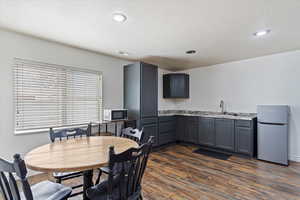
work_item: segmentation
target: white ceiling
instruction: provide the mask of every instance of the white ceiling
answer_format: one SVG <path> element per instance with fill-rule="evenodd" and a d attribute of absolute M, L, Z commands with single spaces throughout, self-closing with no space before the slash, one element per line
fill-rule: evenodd
<path fill-rule="evenodd" d="M 159 64 L 169 69 L 182 69 L 210 65 L 255 57 L 292 50 L 300 49 L 300 28 L 299 24 L 300 14 L 300 0 L 161 0 L 0 0 L 0 27 L 90 50 L 119 57 L 118 51 L 125 51 L 131 54 L 122 58 L 137 60 L 142 60 Z M 126 14 L 128 19 L 123 23 L 118 23 L 112 20 L 113 12 L 121 12 Z M 255 38 L 252 33 L 264 29 L 272 29 L 272 33 L 262 38 Z M 198 54 L 186 55 L 185 50 L 196 49 Z"/>

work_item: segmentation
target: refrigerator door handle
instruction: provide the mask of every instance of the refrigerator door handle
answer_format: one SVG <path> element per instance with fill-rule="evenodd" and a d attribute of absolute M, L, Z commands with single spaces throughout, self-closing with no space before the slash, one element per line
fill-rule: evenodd
<path fill-rule="evenodd" d="M 262 122 L 258 122 L 259 124 L 272 125 L 278 125 L 283 126 L 287 124 L 283 123 L 272 123 Z"/>

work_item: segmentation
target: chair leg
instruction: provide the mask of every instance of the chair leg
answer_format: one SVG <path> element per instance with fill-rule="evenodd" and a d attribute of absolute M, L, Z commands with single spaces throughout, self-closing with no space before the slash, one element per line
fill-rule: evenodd
<path fill-rule="evenodd" d="M 56 184 L 57 183 L 61 184 L 62 180 L 61 178 L 57 178 L 56 180 Z"/>
<path fill-rule="evenodd" d="M 100 183 L 100 178 L 102 174 L 102 170 L 98 169 L 99 173 L 98 172 L 98 176 L 95 183 L 98 184 Z"/>
<path fill-rule="evenodd" d="M 139 198 L 139 200 L 143 200 L 143 198 L 142 193 Z"/>
<path fill-rule="evenodd" d="M 67 200 L 71 197 L 71 193 L 73 192 L 70 193 L 61 200 Z"/>

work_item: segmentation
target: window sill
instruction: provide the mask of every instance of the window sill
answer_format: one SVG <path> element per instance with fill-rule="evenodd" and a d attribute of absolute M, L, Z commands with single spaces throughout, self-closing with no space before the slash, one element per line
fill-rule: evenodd
<path fill-rule="evenodd" d="M 14 135 L 23 135 L 36 134 L 49 132 L 49 129 L 35 129 L 33 130 L 20 131 L 16 131 L 15 130 Z"/>
<path fill-rule="evenodd" d="M 50 128 L 44 128 L 40 129 L 36 129 L 28 130 L 16 131 L 15 130 L 14 135 L 27 135 L 34 134 L 49 133 Z M 59 127 L 55 127 L 52 129 L 56 130 L 60 130 L 72 128 L 80 128 L 87 127 L 88 124 L 82 124 L 80 125 L 69 126 Z"/>

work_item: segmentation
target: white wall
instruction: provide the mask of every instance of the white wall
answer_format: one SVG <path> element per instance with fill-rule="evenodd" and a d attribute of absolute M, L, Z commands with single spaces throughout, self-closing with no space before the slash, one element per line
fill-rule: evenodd
<path fill-rule="evenodd" d="M 0 118 L 0 156 L 10 160 L 15 152 L 23 154 L 36 147 L 49 142 L 49 138 L 48 133 L 44 133 L 27 135 L 20 135 L 16 136 L 13 132 L 14 128 L 13 109 L 13 81 L 12 66 L 14 57 L 28 59 L 45 62 L 98 70 L 103 72 L 103 85 L 104 107 L 113 108 L 123 107 L 123 65 L 129 62 L 126 61 L 70 47 L 59 44 L 22 35 L 6 31 L 0 30 L 0 109 L 1 113 Z"/>
<path fill-rule="evenodd" d="M 300 51 L 294 51 L 246 60 L 206 67 L 192 69 L 185 72 L 190 74 L 190 99 L 186 100 L 179 100 L 175 101 L 177 107 L 183 109 L 216 111 L 220 111 L 219 107 L 220 99 L 225 101 L 227 111 L 238 112 L 256 112 L 256 105 L 261 104 L 285 104 L 290 105 L 291 109 L 289 148 L 290 152 L 290 159 L 300 161 L 300 89 Z"/>

